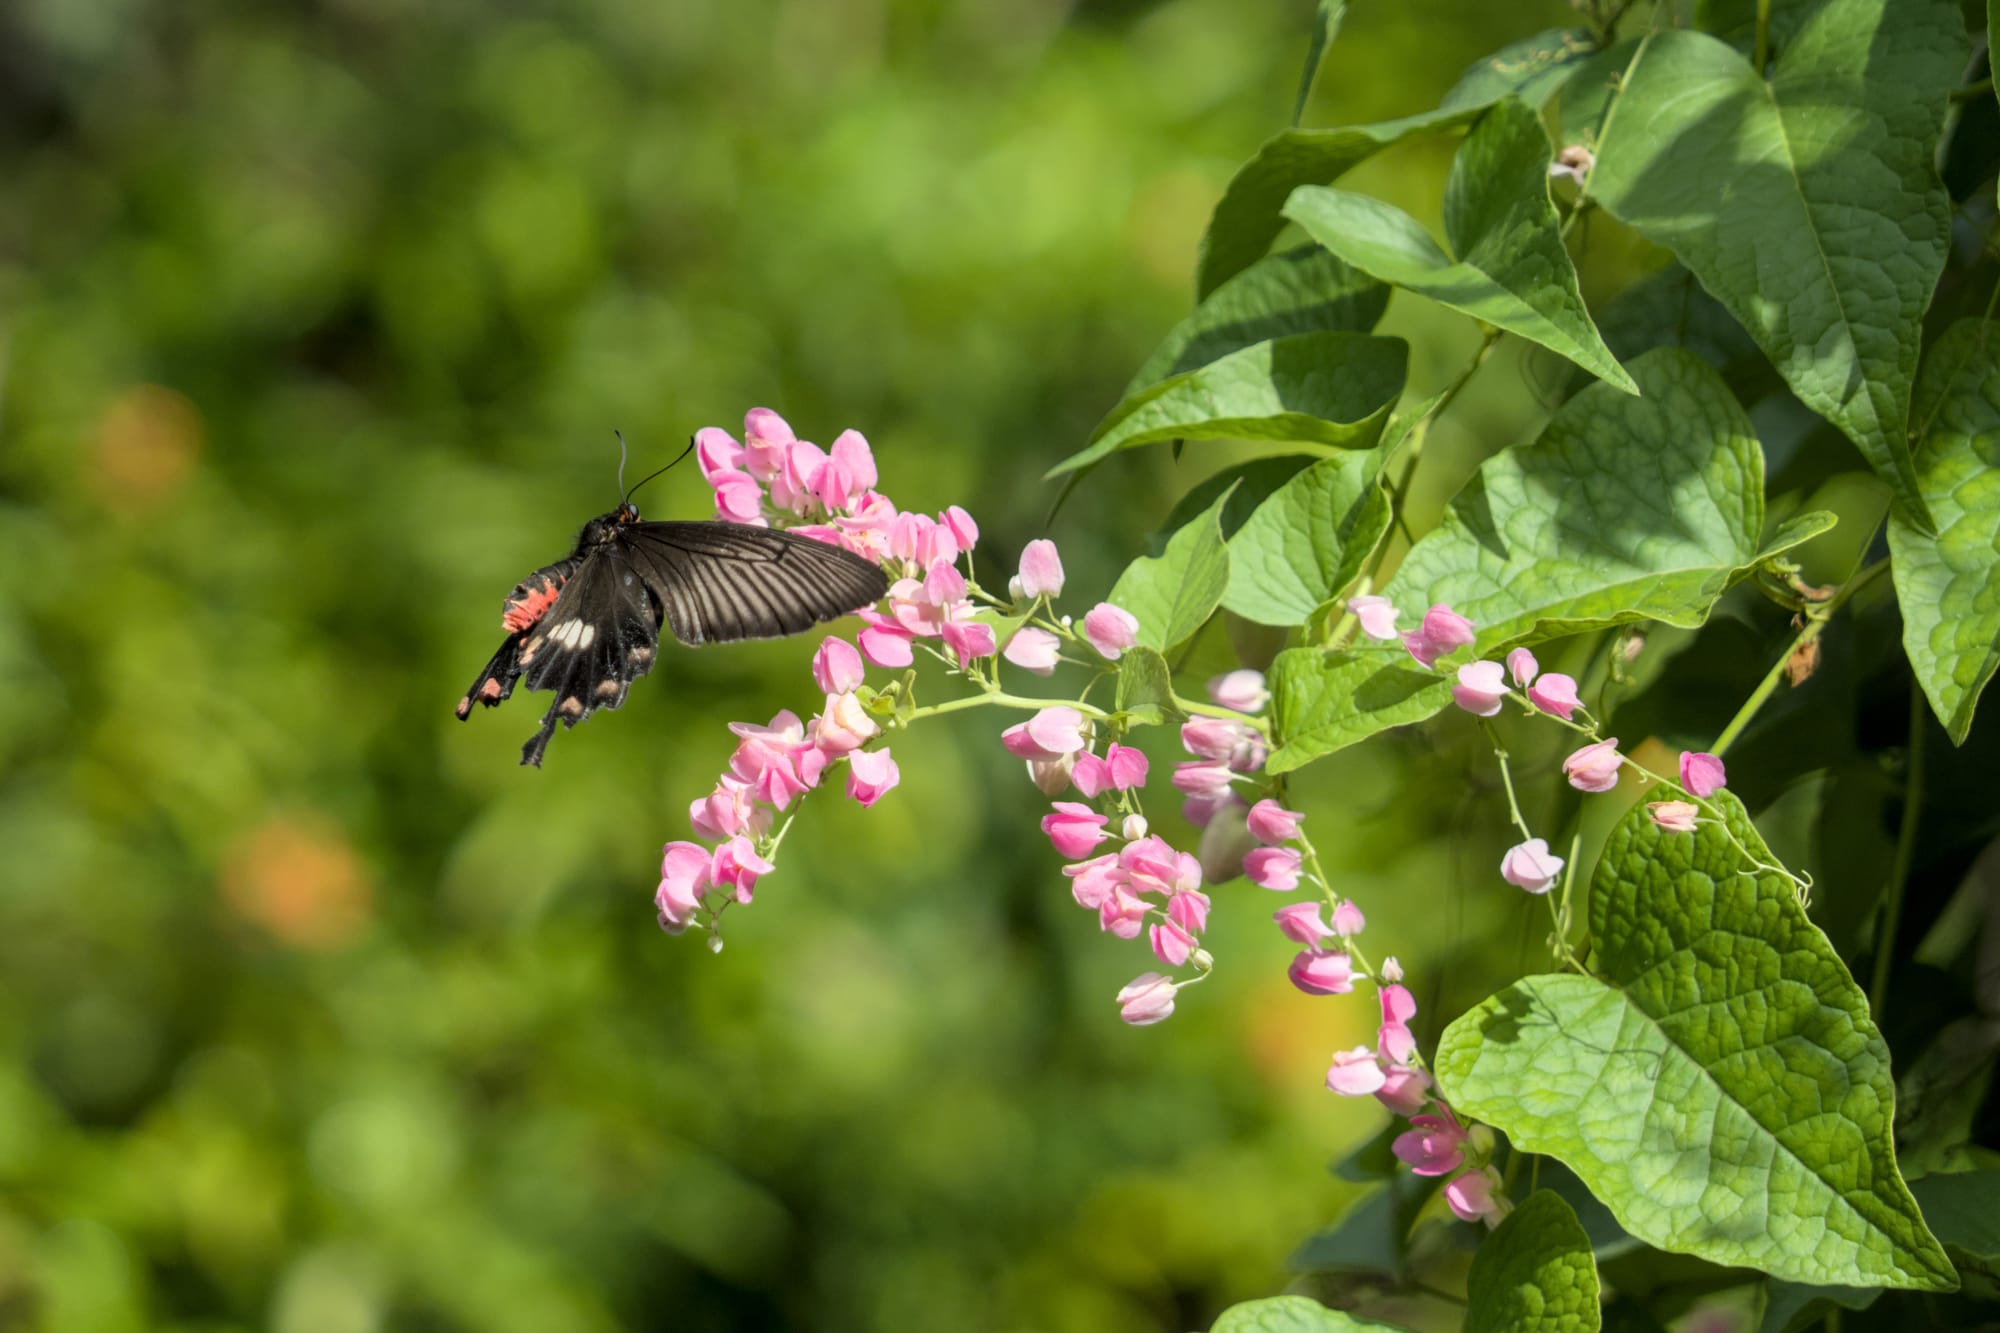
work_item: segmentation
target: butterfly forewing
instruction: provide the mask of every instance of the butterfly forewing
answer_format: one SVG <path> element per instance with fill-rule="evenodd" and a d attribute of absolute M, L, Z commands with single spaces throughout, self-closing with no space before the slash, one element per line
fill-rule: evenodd
<path fill-rule="evenodd" d="M 626 525 L 618 535 L 665 614 L 667 624 L 681 642 L 697 644 L 789 635 L 872 604 L 887 591 L 887 578 L 877 566 L 841 548 L 782 531 L 726 522 L 644 522 Z"/>

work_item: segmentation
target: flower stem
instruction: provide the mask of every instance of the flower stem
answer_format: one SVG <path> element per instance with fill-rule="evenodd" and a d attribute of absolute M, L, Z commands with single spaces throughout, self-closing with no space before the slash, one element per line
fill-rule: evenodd
<path fill-rule="evenodd" d="M 1901 903 L 1913 855 L 1923 789 L 1925 718 L 1925 695 L 1913 677 L 1910 684 L 1910 726 L 1905 762 L 1904 807 L 1876 940 L 1870 995 L 1871 1013 L 1880 1025 L 1886 1008 L 1893 956 L 1899 927 Z"/>
<path fill-rule="evenodd" d="M 1774 692 L 1788 665 L 1796 654 L 1816 641 L 1835 612 L 1850 598 L 1882 574 L 1890 565 L 1889 557 L 1885 558 L 1856 572 L 1822 607 L 1808 607 L 1805 613 L 1808 622 L 1766 674 L 1759 684 L 1710 747 L 1709 752 L 1721 757 L 1740 736 Z"/>
<path fill-rule="evenodd" d="M 1034 698 L 1018 696 L 996 689 L 992 689 L 983 694 L 966 696 L 936 704 L 920 706 L 912 711 L 907 720 L 912 721 L 920 718 L 987 706 L 995 706 L 1027 711 L 1038 711 L 1045 708 L 1060 706 L 1071 707 L 1088 716 L 1100 721 L 1109 720 L 1109 713 L 1078 700 Z"/>
<path fill-rule="evenodd" d="M 1265 719 L 1243 713 L 1223 706 L 1184 699 L 1177 694 L 1170 694 L 1174 706 L 1182 712 L 1218 718 L 1246 725 L 1264 735 L 1269 735 L 1269 722 Z"/>

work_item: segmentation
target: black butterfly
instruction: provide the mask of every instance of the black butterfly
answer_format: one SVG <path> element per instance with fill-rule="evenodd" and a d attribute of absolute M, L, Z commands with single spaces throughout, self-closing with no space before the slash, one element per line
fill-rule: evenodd
<path fill-rule="evenodd" d="M 503 626 L 510 634 L 455 708 L 460 721 L 469 717 L 474 702 L 496 707 L 510 696 L 518 678 L 531 690 L 552 690 L 559 696 L 523 749 L 522 763 L 538 767 L 558 721 L 571 728 L 596 710 L 621 706 L 631 682 L 653 665 L 663 619 L 676 638 L 689 645 L 789 635 L 868 606 L 887 593 L 887 578 L 878 566 L 837 546 L 779 530 L 721 521 L 642 522 L 635 506 L 625 504 L 586 523 L 571 556 L 534 572 L 518 584 L 503 603 Z"/>

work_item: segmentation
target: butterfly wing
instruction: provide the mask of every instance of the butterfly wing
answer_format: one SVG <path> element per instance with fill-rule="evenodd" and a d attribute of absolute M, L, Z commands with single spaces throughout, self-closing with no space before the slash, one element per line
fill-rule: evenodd
<path fill-rule="evenodd" d="M 574 555 L 533 572 L 515 586 L 503 603 L 503 627 L 510 633 L 454 709 L 460 721 L 467 720 L 475 702 L 493 708 L 508 699 L 521 672 L 521 648 L 535 626 L 546 614 L 581 561 Z"/>
<path fill-rule="evenodd" d="M 558 721 L 571 728 L 600 708 L 616 709 L 623 704 L 631 682 L 648 672 L 657 654 L 659 616 L 638 570 L 614 544 L 588 552 L 544 617 L 525 637 L 519 648 L 520 673 L 528 689 L 554 691 L 557 695 L 537 731 L 523 747 L 522 763 L 538 767 Z"/>
<path fill-rule="evenodd" d="M 837 546 L 779 530 L 720 521 L 633 522 L 620 528 L 615 545 L 625 550 L 678 640 L 691 645 L 794 634 L 872 604 L 885 595 L 889 582 L 880 567 Z"/>

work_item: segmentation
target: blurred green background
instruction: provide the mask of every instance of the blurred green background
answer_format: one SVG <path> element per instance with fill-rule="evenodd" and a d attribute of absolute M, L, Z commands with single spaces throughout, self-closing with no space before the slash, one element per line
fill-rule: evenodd
<path fill-rule="evenodd" d="M 1230 171 L 1289 116 L 1312 5 L 1303 0 L 981 0 L 183 3 L 176 0 L 20 0 L 0 17 L 0 1001 L 0 1326 L 57 1330 L 746 1328 L 1179 1329 L 1288 1283 L 1287 1255 L 1350 1197 L 1325 1164 L 1387 1121 L 1319 1086 L 1329 1052 L 1371 1039 L 1373 1002 L 1310 1000 L 1289 989 L 1270 896 L 1239 881 L 1216 889 L 1216 975 L 1162 1028 L 1126 1029 L 1110 997 L 1151 959 L 1077 910 L 1035 821 L 1047 806 L 997 744 L 999 713 L 954 714 L 894 740 L 905 783 L 872 812 L 814 799 L 720 955 L 655 930 L 650 899 L 658 852 L 729 755 L 725 722 L 813 708 L 808 640 L 668 655 L 623 711 L 558 738 L 543 772 L 515 764 L 539 704 L 453 722 L 450 708 L 497 640 L 501 596 L 615 500 L 615 426 L 656 466 L 698 428 L 768 404 L 811 439 L 864 430 L 899 505 L 966 504 L 984 525 L 983 569 L 1008 568 L 1055 498 L 1039 474 L 1077 445 L 1189 301 L 1196 239 Z M 1403 956 L 1429 1018 L 1483 995 L 1482 973 L 1452 960 L 1500 935 L 1530 957 L 1546 928 L 1490 875 L 1506 839 L 1489 768 L 1426 733 L 1350 751 L 1298 785 L 1319 842 L 1371 916 L 1371 952 Z M 1458 1 L 1357 6 L 1323 73 L 1307 123 L 1356 123 L 1428 108 L 1468 62 L 1571 11 Z M 1078 611 L 1097 599 L 1183 490 L 1242 451 L 1127 454 L 1094 476 L 1054 521 Z M 1439 434 L 1465 467 L 1527 429 L 1547 392 L 1518 360 L 1487 371 Z M 1433 217 L 1451 144 L 1432 140 L 1373 160 L 1348 182 Z M 1399 296 L 1385 327 L 1413 339 L 1413 389 L 1437 388 L 1474 344 L 1470 327 Z M 690 466 L 648 488 L 649 516 L 706 516 L 708 495 Z M 1234 626 L 1200 644 L 1194 679 L 1277 646 Z M 1174 738 L 1154 737 L 1156 826 L 1191 847 L 1163 781 Z"/>

